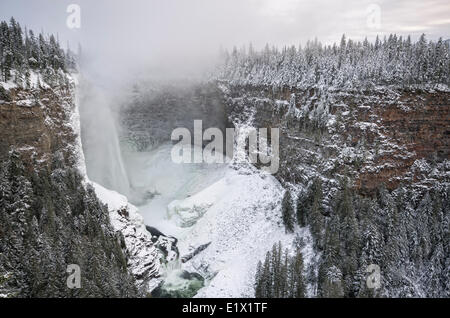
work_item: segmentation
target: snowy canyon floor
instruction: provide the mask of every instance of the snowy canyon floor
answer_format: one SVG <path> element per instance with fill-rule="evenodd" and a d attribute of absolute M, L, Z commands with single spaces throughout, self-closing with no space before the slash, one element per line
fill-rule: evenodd
<path fill-rule="evenodd" d="M 257 262 L 264 259 L 265 254 L 276 243 L 280 241 L 288 248 L 293 244 L 294 236 L 286 234 L 281 218 L 281 202 L 284 192 L 283 188 L 273 176 L 265 174 L 245 163 L 217 164 L 176 164 L 171 161 L 170 155 L 171 145 L 163 145 L 149 152 L 128 153 L 123 157 L 127 164 L 130 181 L 134 188 L 131 200 L 137 207 L 138 211 L 143 217 L 145 224 L 156 228 L 166 235 L 178 238 L 179 259 L 162 266 L 161 272 L 167 289 L 185 288 L 186 281 L 178 278 L 181 271 L 200 274 L 205 281 L 204 287 L 197 292 L 195 297 L 254 297 L 253 283 Z M 303 230 L 307 243 L 303 249 L 306 266 L 313 255 L 311 241 L 308 232 Z"/>

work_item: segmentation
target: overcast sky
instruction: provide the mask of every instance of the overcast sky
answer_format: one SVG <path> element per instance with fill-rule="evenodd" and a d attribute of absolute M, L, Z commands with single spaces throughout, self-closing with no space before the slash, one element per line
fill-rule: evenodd
<path fill-rule="evenodd" d="M 161 63 L 168 60 L 188 61 L 192 59 L 204 60 L 221 46 L 230 47 L 251 42 L 257 47 L 261 47 L 267 42 L 278 45 L 305 43 L 309 39 L 317 38 L 326 44 L 338 41 L 343 33 L 353 39 L 362 39 L 366 36 L 372 41 L 377 33 L 382 35 L 393 33 L 404 35 L 411 34 L 414 40 L 422 33 L 426 33 L 428 39 L 436 39 L 441 36 L 445 39 L 450 38 L 450 0 L 382 0 L 376 1 L 350 0 L 170 0 L 12 0 L 0 0 L 0 19 L 8 19 L 12 15 L 23 25 L 38 31 L 43 30 L 49 33 L 58 33 L 60 42 L 64 44 L 70 42 L 72 47 L 76 47 L 78 42 L 82 43 L 83 51 L 99 65 L 116 68 L 133 62 L 137 65 L 146 62 Z M 69 29 L 66 24 L 67 16 L 67 6 L 73 3 L 81 7 L 81 29 Z"/>

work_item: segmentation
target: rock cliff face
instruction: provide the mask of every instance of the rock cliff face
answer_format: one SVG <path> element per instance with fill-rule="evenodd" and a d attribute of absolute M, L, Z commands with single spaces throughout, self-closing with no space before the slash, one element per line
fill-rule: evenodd
<path fill-rule="evenodd" d="M 450 208 L 448 199 L 449 179 L 449 161 L 450 93 L 446 90 L 437 91 L 403 90 L 384 88 L 368 91 L 303 90 L 287 88 L 274 89 L 262 86 L 238 86 L 220 82 L 219 86 L 224 92 L 229 119 L 236 125 L 248 125 L 258 128 L 280 128 L 280 168 L 276 176 L 285 187 L 296 198 L 295 207 L 299 226 L 309 228 L 313 235 L 316 252 L 321 255 L 317 274 L 306 278 L 315 285 L 317 296 L 360 296 L 434 296 L 449 297 L 449 278 L 445 269 L 449 263 L 448 225 Z M 383 284 L 379 290 L 367 290 L 365 282 L 365 267 L 370 264 L 380 265 Z"/>
<path fill-rule="evenodd" d="M 123 123 L 122 139 L 136 149 L 140 151 L 147 149 L 162 143 L 170 141 L 171 133 L 175 128 L 183 127 L 189 129 L 193 137 L 194 120 L 203 120 L 203 130 L 213 126 L 223 130 L 227 127 L 228 121 L 222 94 L 215 84 L 211 83 L 174 83 L 170 85 L 160 85 L 156 86 L 141 84 L 135 87 L 132 96 L 121 106 L 121 116 Z"/>
<path fill-rule="evenodd" d="M 362 169 L 355 185 L 363 190 L 372 190 L 379 184 L 384 182 L 389 189 L 395 189 L 402 183 L 422 183 L 430 185 L 434 182 L 448 181 L 444 175 L 435 175 L 433 180 L 426 180 L 425 176 L 413 166 L 416 161 L 424 160 L 434 164 L 442 163 L 449 159 L 450 133 L 450 94 L 446 92 L 437 92 L 433 93 L 423 92 L 400 92 L 393 102 L 382 101 L 361 114 L 356 120 L 362 122 L 371 122 L 370 118 L 379 118 L 383 137 L 393 143 L 391 152 L 381 154 L 374 159 L 376 175 L 369 167 Z M 353 134 L 355 140 L 357 136 L 364 133 L 359 125 L 359 130 Z"/>
<path fill-rule="evenodd" d="M 162 265 L 170 261 L 174 261 L 177 255 L 173 255 L 172 250 L 176 248 L 176 244 L 169 238 L 163 235 L 154 235 L 147 230 L 144 224 L 143 218 L 138 212 L 137 208 L 128 202 L 126 197 L 116 192 L 106 189 L 98 184 L 94 184 L 95 191 L 100 200 L 108 206 L 110 220 L 114 229 L 123 235 L 123 239 L 122 243 L 127 257 L 127 266 L 129 270 L 133 275 L 137 283 L 145 293 L 151 292 L 162 283 L 161 273 Z"/>
<path fill-rule="evenodd" d="M 439 92 L 383 90 L 368 92 L 326 92 L 315 90 L 282 89 L 278 91 L 262 87 L 235 87 L 226 90 L 228 112 L 234 121 L 244 121 L 252 119 L 252 124 L 256 127 L 280 127 L 282 131 L 280 144 L 281 160 L 279 176 L 286 181 L 298 182 L 307 181 L 305 170 L 314 169 L 328 178 L 333 178 L 338 174 L 349 173 L 354 180 L 354 187 L 361 193 L 368 194 L 373 193 L 382 183 L 390 190 L 396 189 L 401 183 L 428 183 L 447 180 L 444 175 L 435 175 L 431 181 L 417 170 L 417 164 L 423 160 L 443 168 L 449 157 L 450 92 L 444 91 Z"/>
<path fill-rule="evenodd" d="M 116 206 L 122 195 L 105 190 L 94 190 L 86 178 L 79 132 L 80 123 L 75 102 L 75 83 L 68 74 L 69 86 L 55 86 L 43 85 L 27 89 L 6 83 L 0 83 L 2 95 L 0 103 L 0 132 L 2 136 L 0 143 L 0 297 L 90 297 L 94 296 L 115 297 L 129 297 L 142 295 L 151 287 L 148 283 L 158 284 L 153 279 L 159 276 L 159 254 L 148 231 L 137 231 L 144 224 L 137 222 L 134 210 L 121 215 L 120 211 L 131 209 L 125 200 L 123 206 Z M 69 264 L 80 265 L 81 288 L 70 289 L 66 284 L 67 276 L 66 270 Z M 97 197 L 99 191 L 103 195 L 101 203 Z"/>
<path fill-rule="evenodd" d="M 0 101 L 0 128 L 2 135 L 0 142 L 0 155 L 3 160 L 12 146 L 24 154 L 24 158 L 29 165 L 32 160 L 48 168 L 55 154 L 62 154 L 67 165 L 76 165 L 77 158 L 74 150 L 76 145 L 76 133 L 72 126 L 75 107 L 74 102 L 74 92 L 73 87 L 45 87 L 26 90 L 22 88 L 12 88 L 4 92 L 5 99 Z"/>
<path fill-rule="evenodd" d="M 449 264 L 448 226 L 449 222 L 449 161 L 450 93 L 446 90 L 405 90 L 387 87 L 368 90 L 335 90 L 280 88 L 269 86 L 242 86 L 218 81 L 201 88 L 186 90 L 173 88 L 141 96 L 138 102 L 123 109 L 124 135 L 141 149 L 168 139 L 173 128 L 192 126 L 193 119 L 204 119 L 207 126 L 226 127 L 252 126 L 256 128 L 280 128 L 280 169 L 275 176 L 293 196 L 297 222 L 296 234 L 311 233 L 314 240 L 314 254 L 320 258 L 305 278 L 312 289 L 310 296 L 327 297 L 331 296 L 362 297 L 370 296 L 423 297 L 429 296 L 444 297 L 449 295 L 449 279 L 445 269 Z M 366 287 L 366 268 L 372 263 L 380 266 L 383 283 L 381 289 L 371 290 Z M 184 104 L 193 107 L 198 104 L 211 107 L 198 107 L 194 116 L 184 116 Z M 211 116 L 217 108 L 219 116 Z"/>

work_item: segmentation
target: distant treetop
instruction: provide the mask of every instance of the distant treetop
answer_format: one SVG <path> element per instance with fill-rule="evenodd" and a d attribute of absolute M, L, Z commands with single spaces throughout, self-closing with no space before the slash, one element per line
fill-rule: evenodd
<path fill-rule="evenodd" d="M 373 44 L 366 39 L 362 42 L 356 42 L 343 36 L 339 44 L 323 45 L 317 41 L 308 41 L 305 47 L 285 47 L 280 49 L 267 45 L 262 51 L 255 51 L 251 45 L 240 49 L 234 48 L 231 53 L 227 51 L 223 52 L 223 63 L 220 68 L 218 79 L 236 85 L 258 85 L 285 86 L 301 88 L 321 87 L 332 88 L 368 88 L 380 85 L 395 85 L 406 87 L 416 85 L 441 84 L 449 86 L 450 82 L 450 68 L 449 43 L 440 39 L 436 42 L 427 41 L 424 34 L 414 44 L 409 36 L 405 38 L 393 34 L 381 41 L 378 36 Z"/>
<path fill-rule="evenodd" d="M 19 23 L 13 18 L 11 18 L 9 24 L 4 21 L 0 21 L 0 81 L 6 82 L 13 79 L 16 83 L 24 83 L 30 75 L 30 71 L 42 74 L 48 77 L 57 77 L 59 72 L 67 73 L 75 69 L 76 65 L 74 55 L 68 50 L 65 52 L 61 47 L 54 35 L 47 36 L 41 33 L 36 35 L 32 30 L 23 30 Z"/>

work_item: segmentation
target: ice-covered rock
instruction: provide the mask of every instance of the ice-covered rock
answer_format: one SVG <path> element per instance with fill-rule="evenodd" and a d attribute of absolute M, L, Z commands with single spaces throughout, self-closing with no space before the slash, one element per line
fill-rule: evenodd
<path fill-rule="evenodd" d="M 169 217 L 173 218 L 178 226 L 183 227 L 190 227 L 194 225 L 208 210 L 223 194 L 222 191 L 217 192 L 215 187 L 210 187 L 199 193 L 184 200 L 176 200 L 172 202 L 168 205 L 168 213 Z"/>
<path fill-rule="evenodd" d="M 138 283 L 147 290 L 150 291 L 157 287 L 161 282 L 160 273 L 162 252 L 156 248 L 156 244 L 152 240 L 152 235 L 146 230 L 142 216 L 138 212 L 137 208 L 128 202 L 126 197 L 114 191 L 105 188 L 98 184 L 93 183 L 94 188 L 98 197 L 103 203 L 108 205 L 111 223 L 115 230 L 119 231 L 124 235 L 126 253 L 128 257 L 128 266 Z"/>

